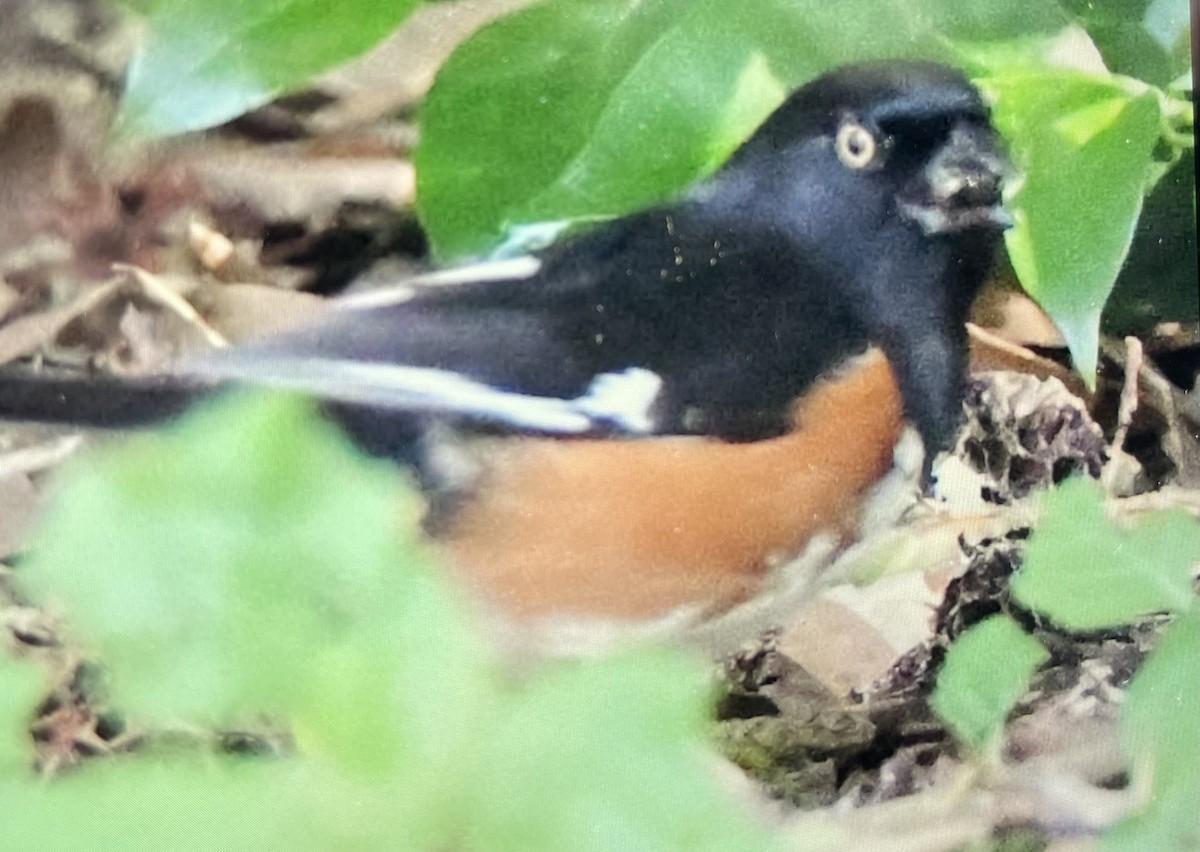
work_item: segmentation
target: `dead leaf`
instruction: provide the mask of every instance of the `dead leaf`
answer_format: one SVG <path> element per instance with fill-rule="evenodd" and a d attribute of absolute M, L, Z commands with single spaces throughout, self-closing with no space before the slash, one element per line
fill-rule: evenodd
<path fill-rule="evenodd" d="M 984 372 L 1005 370 L 1023 373 L 1042 379 L 1057 378 L 1075 395 L 1090 402 L 1092 395 L 1077 373 L 1052 360 L 1038 354 L 1021 345 L 1012 342 L 974 323 L 967 323 L 970 352 L 970 372 L 974 374 Z"/>
<path fill-rule="evenodd" d="M 396 158 L 353 159 L 307 157 L 293 146 L 261 147 L 252 153 L 210 152 L 188 163 L 210 191 L 228 203 L 236 202 L 250 209 L 265 222 L 329 223 L 340 207 L 347 202 L 377 202 L 398 210 L 410 208 L 415 198 L 415 172 L 412 163 Z"/>
<path fill-rule="evenodd" d="M 884 674 L 899 654 L 908 647 L 897 648 L 882 635 L 876 624 L 854 610 L 853 603 L 844 602 L 842 593 L 846 590 L 839 589 L 826 593 L 805 607 L 796 619 L 781 631 L 777 642 L 780 652 L 793 659 L 836 695 L 845 696 L 855 689 L 864 689 Z M 926 608 L 921 614 L 925 625 L 924 634 L 929 635 L 929 613 Z"/>
<path fill-rule="evenodd" d="M 1028 296 L 1017 290 L 1004 289 L 990 292 L 984 297 L 986 308 L 980 308 L 982 315 L 977 315 L 981 325 L 999 338 L 1023 347 L 1032 346 L 1057 349 L 1066 347 L 1065 340 L 1057 327 L 1047 314 Z"/>
<path fill-rule="evenodd" d="M 123 283 L 122 279 L 113 279 L 86 292 L 70 303 L 59 308 L 32 314 L 15 320 L 0 327 L 0 366 L 18 358 L 25 357 L 51 345 L 62 329 L 74 319 L 93 310 L 110 298 L 119 290 Z"/>
<path fill-rule="evenodd" d="M 285 332 L 314 322 L 332 309 L 328 301 L 312 294 L 254 284 L 207 284 L 192 298 L 211 327 L 232 343 L 236 344 Z"/>
<path fill-rule="evenodd" d="M 39 514 L 41 503 L 37 490 L 27 475 L 18 473 L 0 477 L 0 558 L 6 558 L 19 551 L 23 547 L 29 532 Z M 0 455 L 0 467 L 4 466 L 4 458 Z"/>

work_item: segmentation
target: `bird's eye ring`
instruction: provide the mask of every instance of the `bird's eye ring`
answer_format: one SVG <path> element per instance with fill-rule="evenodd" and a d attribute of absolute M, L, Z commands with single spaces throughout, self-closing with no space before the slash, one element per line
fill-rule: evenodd
<path fill-rule="evenodd" d="M 874 135 L 862 125 L 853 120 L 845 120 L 839 128 L 835 140 L 835 147 L 838 158 L 848 168 L 860 170 L 876 165 L 880 144 Z"/>

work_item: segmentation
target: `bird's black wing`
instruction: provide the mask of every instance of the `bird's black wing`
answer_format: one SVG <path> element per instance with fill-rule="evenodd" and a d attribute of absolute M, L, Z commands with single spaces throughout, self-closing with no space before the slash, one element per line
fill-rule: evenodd
<path fill-rule="evenodd" d="M 327 400 L 359 424 L 351 428 L 358 436 L 407 439 L 432 417 L 504 429 L 575 435 L 595 429 L 657 434 L 691 433 L 750 439 L 774 435 L 788 426 L 788 408 L 816 379 L 871 343 L 879 343 L 891 364 L 909 416 L 930 446 L 943 446 L 957 421 L 965 352 L 963 321 L 999 238 L 1001 158 L 980 97 L 960 73 L 926 63 L 885 62 L 844 67 L 795 92 L 720 171 L 674 204 L 609 222 L 546 250 L 526 273 L 420 291 L 407 301 L 351 305 L 310 329 L 185 364 L 183 379 L 201 385 L 227 381 L 293 388 Z"/>
<path fill-rule="evenodd" d="M 580 434 L 596 429 L 659 434 L 700 433 L 740 439 L 764 437 L 787 428 L 789 405 L 814 379 L 846 354 L 866 348 L 866 334 L 836 286 L 823 280 L 786 243 L 744 221 L 711 216 L 702 205 L 685 203 L 610 222 L 544 253 L 530 276 L 449 285 L 399 302 L 348 306 L 320 324 L 260 345 L 217 354 L 190 365 L 205 378 L 290 387 L 342 404 L 371 409 L 372 432 L 404 431 L 399 422 L 421 414 L 547 434 Z"/>

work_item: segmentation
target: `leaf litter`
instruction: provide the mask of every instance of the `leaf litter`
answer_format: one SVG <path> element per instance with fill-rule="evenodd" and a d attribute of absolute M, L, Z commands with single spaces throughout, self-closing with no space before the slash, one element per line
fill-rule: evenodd
<path fill-rule="evenodd" d="M 1130 804 L 1115 731 L 1122 688 L 1154 643 L 1159 620 L 1083 637 L 1053 630 L 1011 602 L 1007 580 L 1020 563 L 1037 493 L 1072 473 L 1102 480 L 1118 510 L 1135 516 L 1153 506 L 1177 506 L 1200 517 L 1200 364 L 1194 326 L 1160 326 L 1144 348 L 1135 341 L 1105 341 L 1097 390 L 1090 394 L 1067 366 L 1060 339 L 1028 303 L 1008 297 L 981 307 L 972 336 L 973 379 L 967 402 L 968 417 L 953 455 L 941 462 L 940 496 L 913 504 L 900 522 L 851 554 L 872 585 L 831 589 L 796 617 L 725 660 L 718 739 L 727 755 L 760 782 L 769 797 L 816 810 L 783 822 L 797 838 L 816 825 L 828 836 L 906 838 L 922 849 L 948 848 L 989 836 L 999 825 L 1056 826 L 1096 834 Z M 140 150 L 103 151 L 115 80 L 128 52 L 128 32 L 98 3 L 16 3 L 0 44 L 13 44 L 0 115 L 0 364 L 15 361 L 154 374 L 188 349 L 246 340 L 306 322 L 324 309 L 321 296 L 391 263 L 386 278 L 427 268 L 423 242 L 413 223 L 412 122 L 394 117 L 419 99 L 454 40 L 513 4 L 457 3 L 459 31 L 415 59 L 401 78 L 379 73 L 391 51 L 431 41 L 428 33 L 446 20 L 417 18 L 376 56 L 315 86 L 310 98 L 288 97 L 218 131 Z M 1005 735 L 1009 772 L 954 799 L 944 789 L 972 772 L 927 706 L 933 675 L 951 639 L 996 611 L 1015 613 L 1053 652 Z M 32 730 L 41 770 L 52 774 L 86 758 L 137 747 L 143 734 L 127 731 L 89 685 L 90 660 L 60 643 L 54 623 L 14 597 L 8 567 L 1 567 L 0 598 L 8 653 L 37 658 L 52 677 Z M 0 556 L 10 563 L 42 502 L 46 473 L 72 454 L 79 439 L 25 426 L 4 426 L 0 435 Z M 89 16 L 91 37 L 70 45 L 71 62 L 44 48 L 46 28 L 61 32 L 74 15 Z M 223 732 L 224 742 L 282 742 L 260 732 Z"/>

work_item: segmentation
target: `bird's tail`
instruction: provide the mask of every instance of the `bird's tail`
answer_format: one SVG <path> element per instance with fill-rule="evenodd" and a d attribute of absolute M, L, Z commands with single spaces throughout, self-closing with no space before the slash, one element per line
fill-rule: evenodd
<path fill-rule="evenodd" d="M 157 425 L 177 417 L 195 402 L 212 394 L 213 386 L 171 376 L 141 378 L 44 373 L 25 370 L 0 370 L 0 420 L 27 421 L 112 429 L 125 429 Z"/>

